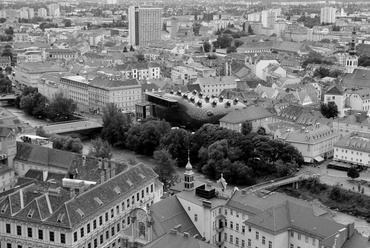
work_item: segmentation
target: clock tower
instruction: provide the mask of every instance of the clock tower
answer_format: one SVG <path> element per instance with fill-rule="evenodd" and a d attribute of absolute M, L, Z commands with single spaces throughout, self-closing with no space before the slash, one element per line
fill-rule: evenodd
<path fill-rule="evenodd" d="M 348 55 L 346 58 L 345 67 L 346 65 L 346 73 L 353 73 L 354 69 L 358 67 L 358 58 L 356 48 L 356 31 L 354 27 L 352 33 L 352 38 L 350 46 L 348 53 Z"/>

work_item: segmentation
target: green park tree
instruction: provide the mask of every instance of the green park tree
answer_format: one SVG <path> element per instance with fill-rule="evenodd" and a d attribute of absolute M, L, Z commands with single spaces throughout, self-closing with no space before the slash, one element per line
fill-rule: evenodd
<path fill-rule="evenodd" d="M 91 144 L 89 154 L 89 156 L 105 158 L 111 159 L 112 155 L 112 147 L 107 141 L 100 139 L 102 138 L 96 138 L 98 139 L 91 140 Z"/>
<path fill-rule="evenodd" d="M 176 171 L 177 163 L 176 159 L 173 159 L 171 155 L 167 150 L 163 149 L 154 152 L 153 156 L 155 160 L 155 164 L 154 171 L 158 174 L 158 178 L 164 185 L 164 189 L 167 190 L 177 182 L 178 178 Z"/>
<path fill-rule="evenodd" d="M 347 176 L 351 178 L 353 180 L 359 177 L 360 175 L 357 169 L 353 167 L 349 169 L 347 173 Z"/>
<path fill-rule="evenodd" d="M 339 114 L 337 104 L 336 106 L 335 102 L 331 101 L 331 102 L 326 103 L 328 104 L 322 103 L 320 106 L 320 110 L 323 115 L 327 118 L 336 118 L 338 115 Z"/>
<path fill-rule="evenodd" d="M 103 116 L 102 118 L 103 122 L 103 126 L 101 135 L 102 139 L 106 140 L 110 144 L 113 146 L 125 146 L 126 138 L 126 133 L 132 125 L 132 121 L 130 115 L 124 114 L 120 111 L 118 107 L 113 103 L 108 103 L 106 107 L 103 110 Z"/>
<path fill-rule="evenodd" d="M 50 136 L 50 141 L 54 142 L 53 143 L 53 148 L 56 149 L 72 152 L 81 154 L 83 149 L 83 145 L 80 139 L 78 138 L 73 138 L 70 136 L 65 136 L 53 134 L 53 135 Z"/>

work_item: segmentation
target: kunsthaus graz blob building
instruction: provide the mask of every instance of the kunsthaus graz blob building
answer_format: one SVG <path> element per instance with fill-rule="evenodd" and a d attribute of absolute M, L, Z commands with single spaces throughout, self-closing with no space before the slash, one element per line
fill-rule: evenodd
<path fill-rule="evenodd" d="M 147 92 L 146 97 L 148 101 L 154 104 L 153 114 L 154 116 L 172 123 L 194 128 L 198 128 L 207 123 L 218 124 L 220 118 L 221 118 L 232 111 L 239 109 L 246 108 L 244 104 L 239 102 L 238 99 L 230 100 L 231 99 L 226 99 L 222 96 L 209 95 L 205 95 L 201 92 L 194 91 L 190 92 L 183 92 L 179 91 L 175 92 L 171 91 L 169 93 L 161 92 Z"/>

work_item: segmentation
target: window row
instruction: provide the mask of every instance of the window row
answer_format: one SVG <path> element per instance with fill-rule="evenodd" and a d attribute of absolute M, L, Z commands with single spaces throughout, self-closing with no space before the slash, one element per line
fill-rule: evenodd
<path fill-rule="evenodd" d="M 10 223 L 6 223 L 6 233 L 9 234 L 15 234 L 19 236 L 24 236 L 30 238 L 36 238 L 40 240 L 44 240 L 52 242 L 56 242 L 55 237 L 55 232 L 53 231 L 48 231 L 31 227 L 24 227 L 20 225 L 16 225 L 15 233 L 12 233 L 12 227 Z M 66 243 L 66 234 L 64 233 L 60 233 L 60 237 L 59 241 L 62 245 Z M 48 236 L 47 238 L 47 234 L 49 234 Z"/>

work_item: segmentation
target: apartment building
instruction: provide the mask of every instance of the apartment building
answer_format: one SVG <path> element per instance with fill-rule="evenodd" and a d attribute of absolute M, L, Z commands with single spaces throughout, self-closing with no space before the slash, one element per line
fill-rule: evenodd
<path fill-rule="evenodd" d="M 300 130 L 296 130 L 283 134 L 278 138 L 282 140 L 289 143 L 298 149 L 302 154 L 304 158 L 305 162 L 310 163 L 314 161 L 321 162 L 328 158 L 333 157 L 334 152 L 333 148 L 335 143 L 339 140 L 340 136 L 339 132 L 334 129 L 329 127 L 325 125 L 321 125 L 317 123 L 313 126 L 307 127 Z"/>
<path fill-rule="evenodd" d="M 327 104 L 330 102 L 334 102 L 338 108 L 338 112 L 339 112 L 338 116 L 342 118 L 345 114 L 345 109 L 346 95 L 341 85 L 333 85 L 324 95 L 324 103 Z"/>
<path fill-rule="evenodd" d="M 23 63 L 18 65 L 14 68 L 15 76 L 15 80 L 23 87 L 29 86 L 33 87 L 37 87 L 37 84 L 43 74 L 47 73 L 56 72 L 66 72 L 67 70 L 54 63 L 50 62 L 26 62 L 28 63 Z"/>
<path fill-rule="evenodd" d="M 337 130 L 341 135 L 342 136 L 346 136 L 351 133 L 356 132 L 370 133 L 370 118 L 368 117 L 366 111 L 365 113 L 356 112 L 358 113 L 351 113 L 345 117 L 339 118 L 333 120 L 333 128 Z"/>
<path fill-rule="evenodd" d="M 237 83 L 235 77 L 231 76 L 216 77 L 214 76 L 215 77 L 210 77 L 198 78 L 195 82 L 195 84 L 199 84 L 201 91 L 205 94 L 214 95 L 218 96 L 223 90 L 232 89 L 236 89 L 237 87 Z"/>
<path fill-rule="evenodd" d="M 160 199 L 155 195 L 162 191 L 159 184 L 155 183 L 157 176 L 151 169 L 142 164 L 137 164 L 116 175 L 112 175 L 86 191 L 77 195 L 72 194 L 75 186 L 79 185 L 81 180 L 65 179 L 63 187 L 56 188 L 44 186 L 37 182 L 22 185 L 2 198 L 0 202 L 0 221 L 1 247 L 15 248 L 24 247 L 67 247 L 104 248 L 123 247 L 123 232 L 131 229 L 133 223 L 143 223 L 130 215 L 137 209 L 141 209 L 145 214 L 145 209 Z M 70 193 L 65 188 L 71 189 Z"/>
<path fill-rule="evenodd" d="M 335 23 L 336 19 L 336 8 L 330 7 L 323 7 L 325 8 L 321 8 L 320 23 Z"/>
<path fill-rule="evenodd" d="M 184 66 L 176 66 L 171 69 L 171 79 L 175 82 L 181 83 L 185 84 L 195 82 L 198 76 L 198 73 Z"/>
<path fill-rule="evenodd" d="M 128 10 L 129 28 L 129 40 L 131 45 L 136 46 L 147 46 L 150 41 L 156 40 L 160 40 L 161 31 L 162 27 L 161 17 L 162 13 L 162 9 L 160 8 L 146 7 L 130 6 Z"/>
<path fill-rule="evenodd" d="M 334 145 L 334 160 L 354 164 L 365 166 L 370 166 L 370 134 L 361 132 L 354 132 L 344 137 Z"/>
<path fill-rule="evenodd" d="M 161 72 L 160 66 L 157 63 L 151 62 L 147 63 L 133 63 L 127 64 L 117 65 L 116 69 L 121 72 L 123 78 L 126 79 L 136 79 L 140 80 L 149 79 L 156 79 L 160 78 Z"/>
<path fill-rule="evenodd" d="M 47 49 L 46 51 L 48 54 L 48 58 L 59 59 L 71 59 L 76 58 L 78 54 L 75 50 L 71 49 Z"/>

